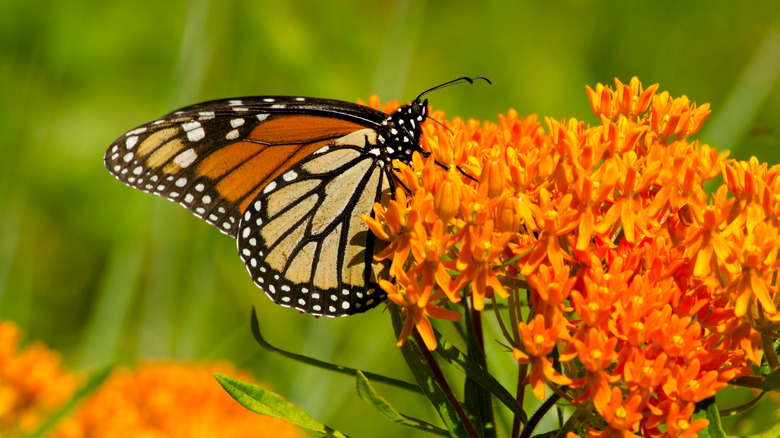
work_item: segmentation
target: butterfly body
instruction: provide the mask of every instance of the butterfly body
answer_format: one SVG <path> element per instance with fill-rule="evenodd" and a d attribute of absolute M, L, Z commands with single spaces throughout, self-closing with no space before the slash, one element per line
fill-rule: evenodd
<path fill-rule="evenodd" d="M 390 200 L 394 193 L 393 160 L 409 162 L 414 151 L 423 152 L 419 145 L 420 126 L 427 115 L 427 102 L 418 99 L 389 115 L 362 105 L 328 99 L 281 96 L 264 96 L 211 101 L 186 107 L 160 119 L 135 128 L 117 139 L 105 154 L 105 165 L 122 183 L 175 201 L 223 232 L 238 239 L 239 254 L 256 284 L 276 303 L 316 315 L 341 316 L 365 311 L 381 303 L 385 297 L 376 282 L 387 268 L 387 263 L 373 261 L 373 255 L 382 246 L 359 216 L 370 213 L 374 203 Z"/>

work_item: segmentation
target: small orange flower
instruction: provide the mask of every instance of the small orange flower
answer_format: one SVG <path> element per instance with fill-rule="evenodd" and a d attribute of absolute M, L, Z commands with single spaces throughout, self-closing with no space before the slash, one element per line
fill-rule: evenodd
<path fill-rule="evenodd" d="M 594 113 L 598 116 L 602 115 L 611 119 L 620 114 L 637 117 L 646 111 L 650 103 L 652 98 L 660 84 L 653 84 L 648 89 L 643 89 L 637 77 L 632 77 L 628 85 L 624 85 L 616 78 L 614 91 L 600 83 L 596 85 L 596 90 L 591 89 L 588 85 L 586 88 Z"/>
<path fill-rule="evenodd" d="M 698 359 L 693 359 L 690 363 L 684 366 L 678 365 L 675 366 L 670 376 L 663 385 L 664 392 L 671 398 L 694 403 L 702 401 L 706 398 L 714 396 L 717 390 L 727 387 L 727 383 L 717 381 L 718 377 L 718 372 L 713 370 L 707 371 L 701 370 L 701 365 Z"/>
<path fill-rule="evenodd" d="M 424 225 L 416 223 L 411 244 L 411 249 L 417 266 L 411 269 L 409 274 L 411 278 L 421 278 L 421 295 L 419 302 L 422 307 L 426 305 L 435 284 L 445 293 L 451 302 L 456 303 L 460 301 L 460 296 L 455 293 L 450 275 L 447 271 L 455 263 L 445 262 L 444 257 L 453 240 L 450 236 L 444 233 L 444 226 L 442 220 L 437 220 L 433 225 L 430 232 L 426 232 Z"/>
<path fill-rule="evenodd" d="M 615 387 L 611 391 L 608 404 L 601 407 L 597 406 L 598 411 L 606 421 L 608 425 L 608 432 L 604 432 L 604 436 L 640 437 L 634 433 L 639 430 L 639 423 L 642 418 L 641 410 L 642 398 L 636 395 L 628 397 L 628 401 L 624 400 L 623 394 L 619 388 Z"/>
<path fill-rule="evenodd" d="M 677 438 L 695 438 L 699 436 L 699 432 L 705 429 L 709 424 L 709 420 L 702 418 L 690 422 L 696 404 L 690 403 L 685 404 L 681 410 L 679 405 L 675 403 L 671 403 L 666 416 L 666 432 L 667 436 Z"/>
<path fill-rule="evenodd" d="M 396 198 L 390 201 L 386 209 L 378 203 L 374 205 L 374 218 L 364 215 L 360 216 L 378 238 L 391 242 L 381 252 L 375 255 L 375 260 L 391 259 L 391 272 L 396 272 L 402 268 L 406 261 L 411 249 L 410 244 L 413 228 L 418 219 L 422 209 L 420 203 L 416 204 L 417 209 L 410 206 L 404 189 L 398 188 L 396 192 Z M 415 199 L 422 200 L 419 196 Z"/>
<path fill-rule="evenodd" d="M 523 260 L 522 275 L 527 276 L 534 272 L 543 261 L 548 260 L 556 271 L 562 271 L 564 259 L 571 259 L 561 246 L 559 236 L 568 233 L 578 225 L 576 219 L 578 212 L 570 208 L 571 195 L 567 195 L 559 200 L 554 200 L 551 195 L 546 189 L 542 189 L 538 206 L 534 204 L 531 208 L 537 223 L 544 224 L 537 241 L 531 251 Z"/>
<path fill-rule="evenodd" d="M 554 369 L 552 360 L 549 356 L 562 334 L 564 339 L 568 337 L 564 334 L 562 325 L 558 319 L 552 321 L 548 328 L 545 324 L 545 317 L 537 314 L 530 324 L 521 322 L 517 325 L 521 335 L 523 349 L 513 348 L 513 354 L 516 360 L 522 364 L 527 363 L 531 365 L 527 379 L 535 396 L 541 400 L 544 399 L 546 382 L 552 382 L 561 385 L 567 385 L 572 383 L 571 379 L 559 373 Z"/>
<path fill-rule="evenodd" d="M 741 272 L 731 280 L 726 289 L 736 299 L 735 315 L 739 317 L 745 315 L 750 304 L 755 301 L 761 304 L 765 312 L 775 316 L 778 312 L 770 293 L 776 291 L 775 287 L 768 283 L 763 274 L 771 271 L 770 266 L 776 261 L 778 250 L 778 229 L 764 222 L 755 226 L 751 233 L 747 234 L 739 230 L 733 234 L 734 238 L 731 243 L 732 250 L 741 266 Z"/>
<path fill-rule="evenodd" d="M 611 394 L 610 384 L 620 380 L 621 376 L 612 374 L 608 371 L 618 356 L 615 350 L 617 339 L 613 337 L 608 337 L 606 333 L 600 331 L 595 328 L 592 328 L 583 334 L 584 339 L 573 338 L 567 350 L 560 357 L 560 361 L 567 361 L 577 357 L 586 369 L 586 377 L 574 380 L 573 385 L 579 387 L 584 387 L 584 391 L 577 400 L 581 401 L 591 397 L 597 409 L 601 410 L 605 409 L 609 402 Z"/>
<path fill-rule="evenodd" d="M 672 137 L 678 140 L 685 139 L 699 130 L 704 122 L 711 112 L 709 109 L 709 104 L 705 104 L 699 107 L 691 103 L 685 95 L 679 98 L 670 98 L 669 93 L 665 91 L 661 93 L 653 96 L 651 108 L 651 127 L 659 136 L 663 142 Z"/>
<path fill-rule="evenodd" d="M 481 229 L 474 227 L 469 227 L 462 245 L 456 266 L 461 273 L 455 280 L 453 290 L 460 290 L 468 283 L 472 283 L 473 305 L 476 310 L 480 311 L 484 309 L 484 301 L 486 297 L 492 297 L 492 291 L 504 298 L 508 297 L 508 293 L 497 277 L 501 270 L 493 268 L 497 263 L 507 244 L 511 235 L 510 233 L 502 233 L 497 235 L 493 234 L 493 221 L 489 219 Z"/>
<path fill-rule="evenodd" d="M 438 347 L 429 317 L 454 321 L 459 320 L 461 315 L 456 312 L 434 305 L 429 302 L 424 303 L 420 301 L 420 286 L 413 281 L 402 271 L 397 271 L 396 285 L 386 280 L 380 280 L 379 285 L 388 294 L 388 299 L 402 308 L 405 317 L 405 321 L 396 345 L 402 346 L 411 333 L 412 328 L 416 328 L 428 349 L 432 351 Z"/>

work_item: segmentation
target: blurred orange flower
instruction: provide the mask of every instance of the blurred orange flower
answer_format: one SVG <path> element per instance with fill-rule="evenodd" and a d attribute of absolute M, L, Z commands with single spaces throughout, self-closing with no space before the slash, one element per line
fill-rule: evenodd
<path fill-rule="evenodd" d="M 63 367 L 60 355 L 38 342 L 31 342 L 20 349 L 21 332 L 14 322 L 0 321 L 0 436 L 16 436 L 31 433 L 40 425 L 42 421 L 67 402 L 75 391 L 79 379 L 70 373 Z"/>
<path fill-rule="evenodd" d="M 100 388 L 86 399 L 72 416 L 64 420 L 50 438 L 132 437 L 244 437 L 248 436 L 293 438 L 304 436 L 294 426 L 282 420 L 256 414 L 244 408 L 227 393 L 211 375 L 216 371 L 249 381 L 253 379 L 228 364 L 179 363 L 171 362 L 147 362 L 139 365 L 134 369 L 117 369 Z"/>

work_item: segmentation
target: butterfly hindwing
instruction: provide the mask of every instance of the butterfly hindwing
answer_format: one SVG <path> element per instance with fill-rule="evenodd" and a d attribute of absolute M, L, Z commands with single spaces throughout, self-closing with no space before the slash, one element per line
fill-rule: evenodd
<path fill-rule="evenodd" d="M 382 245 L 370 231 L 359 215 L 369 213 L 374 202 L 386 202 L 392 194 L 392 177 L 385 162 L 365 152 L 376 143 L 376 132 L 366 129 L 337 140 L 311 154 L 266 186 L 245 211 L 239 227 L 238 244 L 240 254 L 256 284 L 276 303 L 316 315 L 339 316 L 366 311 L 383 301 L 385 295 L 377 285 L 377 279 L 386 275 L 387 263 L 373 261 L 373 255 L 378 245 Z"/>

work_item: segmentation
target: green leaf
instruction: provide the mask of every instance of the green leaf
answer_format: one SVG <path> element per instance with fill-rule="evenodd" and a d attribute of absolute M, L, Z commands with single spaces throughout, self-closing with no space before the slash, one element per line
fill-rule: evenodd
<path fill-rule="evenodd" d="M 762 381 L 761 389 L 765 391 L 777 391 L 780 386 L 780 367 L 767 375 L 763 382 Z"/>
<path fill-rule="evenodd" d="M 696 420 L 701 418 L 705 418 L 709 420 L 709 424 L 706 429 L 699 432 L 699 438 L 726 438 L 726 435 L 722 428 L 720 420 L 720 414 L 716 406 L 714 396 L 697 403 L 697 408 L 692 416 L 692 420 Z"/>
<path fill-rule="evenodd" d="M 260 346 L 270 351 L 299 362 L 330 371 L 352 376 L 356 376 L 358 370 L 353 368 L 347 367 L 326 362 L 317 359 L 283 350 L 276 347 L 267 342 L 262 335 L 259 328 L 259 323 L 254 307 L 251 313 L 251 328 L 253 335 Z M 422 390 L 416 385 L 403 381 L 389 377 L 369 372 L 363 372 L 371 380 L 417 393 L 422 393 Z"/>
<path fill-rule="evenodd" d="M 464 404 L 472 420 L 477 428 L 482 431 L 483 438 L 496 438 L 495 420 L 493 409 L 493 402 L 490 392 L 474 380 L 467 378 L 464 383 Z M 471 360 L 481 369 L 487 373 L 487 362 L 484 352 L 484 337 L 481 318 L 482 312 L 476 311 L 467 304 L 469 300 L 462 300 L 464 310 L 466 327 L 467 358 Z"/>
<path fill-rule="evenodd" d="M 276 394 L 260 387 L 219 373 L 212 374 L 223 388 L 237 401 L 242 405 L 253 412 L 284 420 L 317 437 L 346 437 L 346 435 L 323 424 L 314 419 L 305 412 Z"/>
<path fill-rule="evenodd" d="M 87 381 L 73 396 L 66 404 L 54 413 L 33 433 L 27 436 L 29 438 L 35 438 L 43 436 L 49 431 L 64 417 L 71 414 L 77 404 L 87 396 L 99 388 L 108 377 L 113 369 L 113 365 L 109 365 L 91 373 Z"/>
<path fill-rule="evenodd" d="M 780 436 L 780 422 L 770 429 L 764 432 L 752 435 L 745 437 L 746 438 L 776 438 Z"/>
<path fill-rule="evenodd" d="M 503 387 L 493 376 L 440 335 L 440 333 L 435 332 L 437 342 L 439 346 L 436 351 L 440 356 L 451 364 L 458 370 L 462 372 L 469 378 L 493 394 L 500 401 L 512 411 L 524 425 L 527 421 L 527 416 L 521 405 L 517 401 L 508 390 Z"/>
<path fill-rule="evenodd" d="M 390 420 L 405 426 L 443 436 L 449 436 L 449 432 L 424 421 L 407 416 L 399 412 L 394 408 L 382 397 L 376 392 L 364 374 L 360 370 L 357 373 L 357 388 L 359 396 L 373 406 L 383 415 Z"/>

